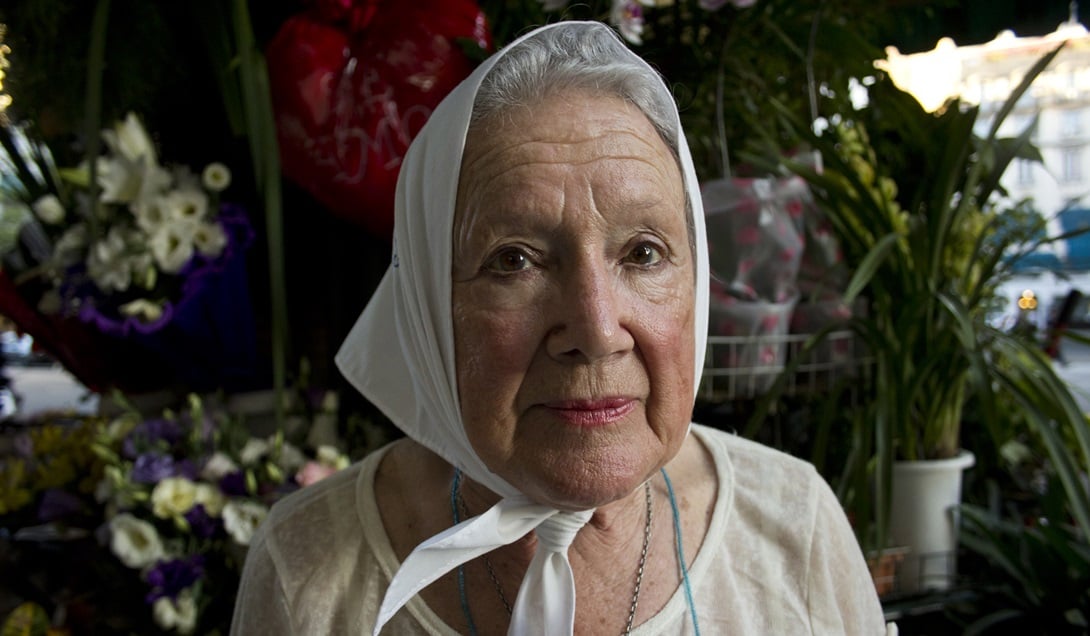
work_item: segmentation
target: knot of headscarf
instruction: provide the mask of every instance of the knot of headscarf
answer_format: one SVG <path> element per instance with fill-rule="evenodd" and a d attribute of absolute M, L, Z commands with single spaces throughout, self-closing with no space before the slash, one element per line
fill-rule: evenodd
<path fill-rule="evenodd" d="M 421 590 L 459 565 L 520 539 L 531 531 L 537 530 L 537 547 L 519 590 L 508 633 L 521 635 L 536 634 L 569 634 L 573 631 L 576 593 L 573 574 L 568 557 L 568 549 L 581 528 L 589 521 L 593 511 L 566 512 L 534 503 L 524 496 L 505 498 L 481 515 L 471 518 L 420 544 L 405 560 L 391 582 L 383 601 L 373 633 L 377 635 L 398 610 Z"/>
<path fill-rule="evenodd" d="M 576 597 L 574 578 L 568 555 L 568 549 L 579 531 L 589 521 L 592 511 L 575 513 L 560 512 L 550 517 L 537 527 L 538 546 L 519 591 L 509 628 L 509 634 L 571 634 L 574 629 L 575 601 Z"/>

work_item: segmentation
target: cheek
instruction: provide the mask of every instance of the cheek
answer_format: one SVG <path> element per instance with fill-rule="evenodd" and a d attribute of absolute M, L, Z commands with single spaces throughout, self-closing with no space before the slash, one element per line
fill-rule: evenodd
<path fill-rule="evenodd" d="M 537 329 L 532 312 L 494 311 L 455 302 L 453 308 L 458 393 L 464 422 L 471 442 L 482 434 L 484 427 L 490 436 L 506 434 L 496 421 L 515 416 L 515 398 L 537 346 L 536 337 Z"/>
<path fill-rule="evenodd" d="M 651 380 L 652 392 L 648 407 L 652 427 L 667 435 L 676 427 L 685 430 L 691 418 L 694 390 L 694 349 L 695 345 L 692 300 L 690 296 L 662 307 L 657 312 L 649 312 L 644 331 L 647 336 L 647 343 L 641 349 Z"/>

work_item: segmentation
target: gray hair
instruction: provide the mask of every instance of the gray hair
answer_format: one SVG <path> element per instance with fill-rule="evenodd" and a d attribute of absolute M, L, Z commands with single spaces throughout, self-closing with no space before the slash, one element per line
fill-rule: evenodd
<path fill-rule="evenodd" d="M 484 78 L 477 92 L 468 130 L 474 132 L 484 126 L 485 121 L 519 107 L 537 103 L 556 93 L 568 90 L 583 90 L 620 97 L 637 107 L 649 120 L 671 152 L 680 170 L 679 137 L 681 133 L 674 116 L 675 108 L 672 96 L 659 75 L 636 57 L 611 28 L 602 23 L 572 22 L 551 28 L 520 42 L 502 55 Z M 695 235 L 688 186 L 682 178 L 690 247 L 695 248 Z"/>

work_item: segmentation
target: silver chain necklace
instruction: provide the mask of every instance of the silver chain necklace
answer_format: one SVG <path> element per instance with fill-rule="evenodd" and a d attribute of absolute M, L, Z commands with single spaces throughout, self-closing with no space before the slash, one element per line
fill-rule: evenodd
<path fill-rule="evenodd" d="M 633 594 L 625 629 L 622 634 L 626 636 L 631 633 L 638 604 L 650 541 L 653 513 L 651 485 L 649 480 L 645 484 L 646 518 L 640 558 L 638 564 Z M 489 576 L 508 615 L 511 616 L 513 612 L 512 608 L 504 592 L 489 558 L 485 555 L 483 559 Z M 456 482 L 456 497 L 463 517 L 469 518 L 468 510 L 461 492 L 461 482 L 459 478 Z"/>

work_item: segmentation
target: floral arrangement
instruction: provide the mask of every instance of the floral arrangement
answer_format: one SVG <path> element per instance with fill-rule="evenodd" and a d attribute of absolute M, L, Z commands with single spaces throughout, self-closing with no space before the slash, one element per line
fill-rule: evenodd
<path fill-rule="evenodd" d="M 264 426 L 213 400 L 190 395 L 185 406 L 147 418 L 130 407 L 115 417 L 55 417 L 14 436 L 13 455 L 0 455 L 0 546 L 0 570 L 27 572 L 27 585 L 6 580 L 0 587 L 4 595 L 50 606 L 48 616 L 67 616 L 65 627 L 78 630 L 80 618 L 122 633 L 207 633 L 228 628 L 244 555 L 254 531 L 277 500 L 347 467 L 349 460 L 337 431 L 338 405 L 334 392 L 292 392 L 289 414 L 283 428 L 272 427 L 272 434 L 254 434 Z M 59 545 L 64 557 L 55 559 Z"/>
<path fill-rule="evenodd" d="M 48 282 L 48 290 L 39 303 L 46 313 L 77 314 L 87 302 L 103 315 L 149 327 L 163 320 L 184 268 L 196 258 L 208 261 L 221 257 L 228 243 L 228 233 L 218 219 L 218 196 L 230 183 L 230 171 L 221 163 L 207 165 L 200 180 L 184 166 L 170 168 L 160 165 L 154 144 L 135 113 L 101 133 L 108 152 L 96 160 L 93 189 L 89 163 L 70 169 L 55 169 L 47 146 L 33 143 L 20 128 L 10 129 L 5 160 L 18 166 L 22 179 L 5 193 L 5 225 L 19 229 L 0 246 L 17 278 L 41 277 Z"/>
<path fill-rule="evenodd" d="M 26 126 L 11 124 L 0 129 L 0 164 L 6 177 L 0 184 L 0 310 L 32 335 L 91 388 L 115 384 L 120 374 L 87 367 L 98 352 L 88 342 L 113 353 L 123 349 L 115 341 L 124 339 L 131 349 L 155 352 L 161 360 L 148 366 L 186 368 L 184 362 L 163 355 L 214 347 L 180 314 L 195 314 L 208 289 L 232 283 L 237 290 L 219 296 L 234 300 L 218 312 L 250 316 L 244 271 L 235 255 L 250 244 L 254 235 L 243 210 L 218 200 L 231 181 L 230 171 L 221 163 L 209 163 L 198 178 L 188 167 L 161 165 L 154 143 L 137 115 L 132 113 L 101 133 L 106 152 L 73 168 L 57 168 L 47 145 L 34 139 Z M 184 329 L 184 346 L 164 353 L 163 343 L 179 340 L 177 333 L 152 340 L 169 327 Z M 232 342 L 246 343 L 245 330 L 236 330 Z M 75 321 L 89 327 L 91 334 L 79 333 Z M 197 379 L 203 374 L 195 371 L 187 375 Z M 215 365 L 204 365 L 204 372 L 216 369 Z M 99 333 L 110 339 L 103 345 Z"/>

